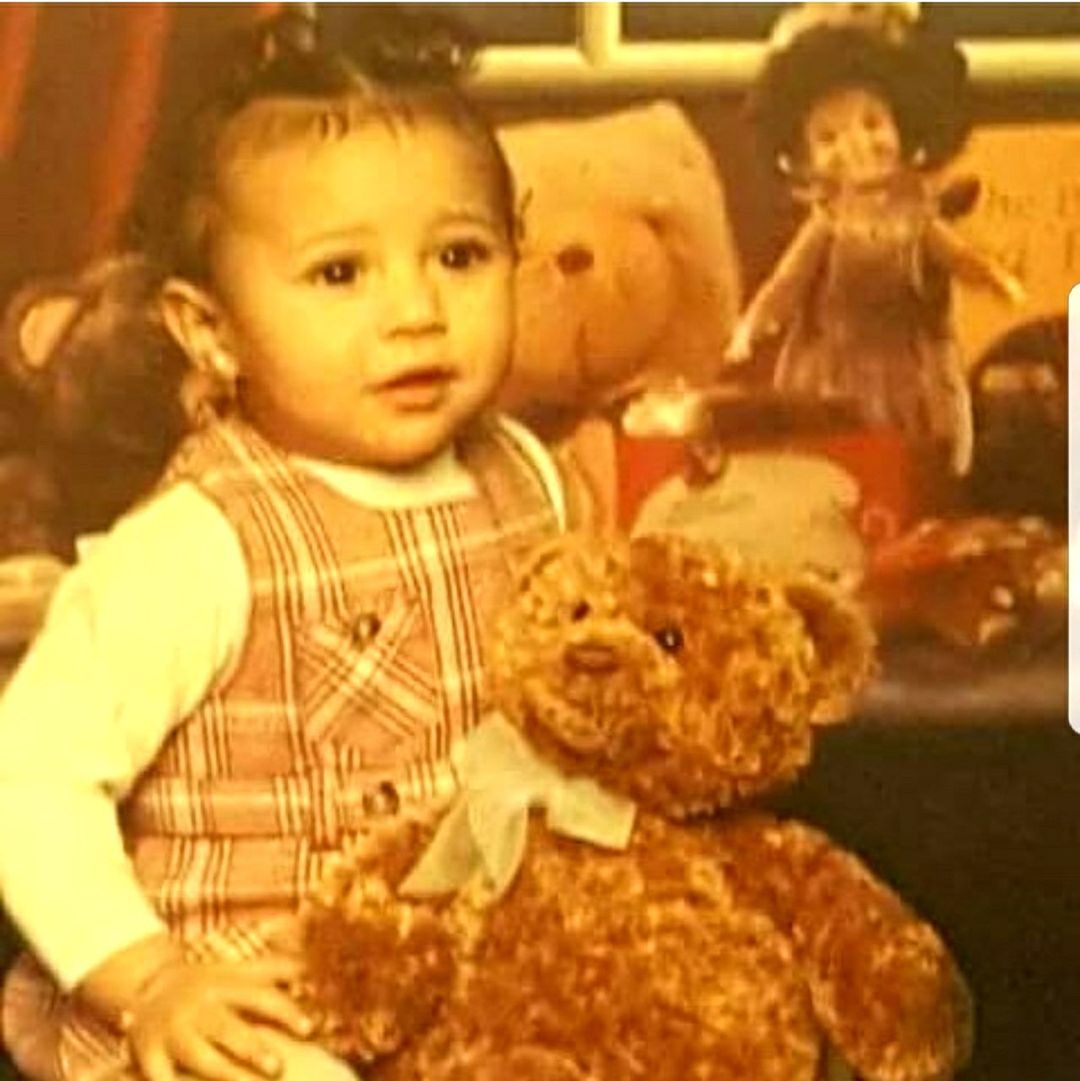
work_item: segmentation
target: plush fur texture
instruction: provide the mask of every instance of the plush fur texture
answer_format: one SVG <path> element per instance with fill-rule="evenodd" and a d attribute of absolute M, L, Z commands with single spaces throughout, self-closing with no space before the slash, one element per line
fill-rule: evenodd
<path fill-rule="evenodd" d="M 70 559 L 78 535 L 107 529 L 119 515 L 150 490 L 188 426 L 180 391 L 188 367 L 157 316 L 156 299 L 160 279 L 136 256 L 104 259 L 74 277 L 30 286 L 15 297 L 4 316 L 3 373 L 0 379 L 0 432 L 7 416 L 12 434 L 0 444 L 0 555 L 45 550 Z"/>
<path fill-rule="evenodd" d="M 873 642 L 862 614 L 819 584 L 767 577 L 718 552 L 666 537 L 610 545 L 570 537 L 537 554 L 496 634 L 493 657 L 499 705 L 541 755 L 567 773 L 590 777 L 638 802 L 636 825 L 626 851 L 605 850 L 554 834 L 533 814 L 523 863 L 509 891 L 496 901 L 482 879 L 436 902 L 407 902 L 395 890 L 430 839 L 432 821 L 385 823 L 345 853 L 303 915 L 307 968 L 303 993 L 330 1018 L 328 1039 L 375 1081 L 688 1081 L 821 1081 L 833 1048 L 867 1081 L 938 1081 L 951 1077 L 968 1052 L 970 1009 L 962 981 L 940 937 L 854 858 L 810 827 L 753 811 L 746 800 L 793 778 L 810 760 L 813 724 L 840 720 L 872 669 Z"/>
<path fill-rule="evenodd" d="M 521 230 L 517 276 L 517 322 L 513 363 L 502 393 L 505 406 L 536 411 L 558 407 L 579 416 L 617 400 L 650 379 L 683 374 L 706 380 L 718 368 L 741 301 L 738 256 L 727 213 L 723 183 L 707 146 L 677 104 L 663 100 L 585 118 L 516 122 L 502 125 L 497 134 L 511 167 L 520 208 Z"/>

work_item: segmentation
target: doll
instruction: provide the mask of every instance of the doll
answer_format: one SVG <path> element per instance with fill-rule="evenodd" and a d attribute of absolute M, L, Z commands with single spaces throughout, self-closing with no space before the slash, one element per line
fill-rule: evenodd
<path fill-rule="evenodd" d="M 768 58 L 751 95 L 751 110 L 764 148 L 788 177 L 795 197 L 810 206 L 806 221 L 737 324 L 729 346 L 729 360 L 747 361 L 762 338 L 782 335 L 773 380 L 777 390 L 801 397 L 852 399 L 864 424 L 897 428 L 917 452 L 963 476 L 970 468 L 972 441 L 971 407 L 966 375 L 950 319 L 950 278 L 955 275 L 1019 303 L 1025 295 L 1019 280 L 971 246 L 947 223 L 931 173 L 958 152 L 968 129 L 965 114 L 966 65 L 955 43 L 932 35 L 913 18 L 906 4 L 807 4 L 779 20 Z"/>

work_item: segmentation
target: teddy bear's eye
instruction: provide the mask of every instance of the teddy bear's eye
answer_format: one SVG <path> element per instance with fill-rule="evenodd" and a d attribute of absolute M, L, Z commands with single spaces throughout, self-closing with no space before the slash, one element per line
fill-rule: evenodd
<path fill-rule="evenodd" d="M 589 616 L 591 612 L 590 606 L 587 602 L 581 601 L 573 609 L 571 615 L 572 620 L 576 622 L 583 620 Z"/>
<path fill-rule="evenodd" d="M 677 626 L 667 625 L 654 632 L 654 638 L 661 648 L 670 653 L 677 653 L 682 649 L 684 642 L 682 631 Z"/>

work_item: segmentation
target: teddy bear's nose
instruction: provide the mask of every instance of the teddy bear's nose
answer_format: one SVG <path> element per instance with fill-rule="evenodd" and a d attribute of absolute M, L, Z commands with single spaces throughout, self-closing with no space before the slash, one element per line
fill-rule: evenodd
<path fill-rule="evenodd" d="M 559 268 L 565 275 L 574 275 L 589 270 L 594 264 L 594 255 L 590 249 L 580 244 L 569 244 L 558 251 L 555 258 Z"/>
<path fill-rule="evenodd" d="M 585 673 L 604 673 L 614 671 L 618 666 L 618 656 L 614 648 L 597 642 L 583 642 L 568 646 L 565 655 L 567 664 L 572 668 Z"/>

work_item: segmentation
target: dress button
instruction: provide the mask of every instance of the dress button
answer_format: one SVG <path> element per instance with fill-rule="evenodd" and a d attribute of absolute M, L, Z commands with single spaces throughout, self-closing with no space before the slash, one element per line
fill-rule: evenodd
<path fill-rule="evenodd" d="M 354 646 L 363 647 L 371 643 L 378 634 L 381 627 L 381 622 L 378 616 L 372 612 L 364 612 L 357 616 L 353 621 L 351 629 L 351 636 Z"/>
<path fill-rule="evenodd" d="M 383 781 L 378 786 L 372 800 L 372 809 L 374 814 L 391 815 L 396 814 L 400 807 L 400 797 L 395 785 L 388 781 Z"/>

